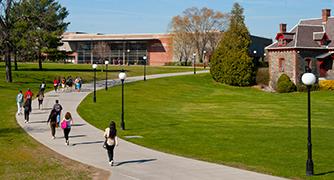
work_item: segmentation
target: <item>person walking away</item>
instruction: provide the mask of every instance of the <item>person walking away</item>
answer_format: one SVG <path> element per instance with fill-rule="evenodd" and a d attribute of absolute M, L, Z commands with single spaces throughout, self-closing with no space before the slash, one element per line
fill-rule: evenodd
<path fill-rule="evenodd" d="M 22 113 L 23 101 L 24 103 L 23 99 L 24 100 L 22 92 L 22 91 L 21 89 L 16 97 L 17 106 L 18 110 L 17 111 L 17 115 L 21 115 Z"/>
<path fill-rule="evenodd" d="M 32 101 L 26 100 L 23 107 L 24 107 L 24 117 L 25 121 L 23 122 L 28 123 L 29 123 L 29 116 L 31 111 L 30 107 L 31 109 L 31 105 L 30 102 Z"/>
<path fill-rule="evenodd" d="M 114 160 L 113 162 L 114 154 L 114 150 L 115 146 L 118 146 L 118 141 L 117 134 L 116 125 L 114 121 L 111 121 L 111 122 L 108 128 L 105 129 L 104 136 L 106 138 L 106 142 L 105 143 L 108 155 L 109 161 L 109 165 L 113 166 Z"/>
<path fill-rule="evenodd" d="M 47 125 L 50 121 L 50 125 L 51 131 L 52 139 L 55 139 L 55 136 L 57 124 L 57 114 L 55 110 L 51 110 L 49 117 L 48 116 Z"/>
<path fill-rule="evenodd" d="M 40 90 L 36 97 L 38 98 L 38 108 L 40 109 L 41 104 L 42 106 L 42 110 L 43 108 L 43 107 L 42 103 L 43 105 L 44 93 L 41 91 Z"/>
<path fill-rule="evenodd" d="M 31 106 L 30 107 L 29 109 L 31 113 L 32 109 L 32 100 L 33 94 L 30 89 L 29 87 L 24 95 L 24 97 L 25 101 L 29 101 L 29 103 L 27 103 Z"/>
<path fill-rule="evenodd" d="M 59 100 L 56 100 L 54 105 L 52 109 L 56 111 L 57 115 L 57 122 L 59 125 L 60 122 L 61 112 L 63 108 L 62 107 L 59 103 Z"/>
<path fill-rule="evenodd" d="M 63 77 L 61 81 L 62 91 L 66 90 L 65 89 L 65 85 L 66 81 L 65 76 L 64 79 Z"/>
<path fill-rule="evenodd" d="M 63 130 L 65 139 L 65 143 L 68 147 L 69 143 L 69 135 L 71 128 L 72 123 L 73 125 L 73 121 L 71 115 L 71 113 L 70 112 L 66 112 L 65 116 L 61 123 L 61 127 Z"/>
<path fill-rule="evenodd" d="M 55 78 L 53 82 L 53 84 L 55 92 L 57 92 L 58 86 L 59 83 L 57 79 Z"/>
<path fill-rule="evenodd" d="M 42 91 L 44 93 L 46 86 L 45 82 L 44 80 L 40 86 L 40 91 Z"/>

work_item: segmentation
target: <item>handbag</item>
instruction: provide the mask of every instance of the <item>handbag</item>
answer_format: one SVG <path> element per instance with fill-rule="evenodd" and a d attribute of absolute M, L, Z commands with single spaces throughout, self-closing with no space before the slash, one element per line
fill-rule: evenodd
<path fill-rule="evenodd" d="M 67 123 L 64 119 L 61 123 L 61 128 L 63 129 L 67 128 Z"/>

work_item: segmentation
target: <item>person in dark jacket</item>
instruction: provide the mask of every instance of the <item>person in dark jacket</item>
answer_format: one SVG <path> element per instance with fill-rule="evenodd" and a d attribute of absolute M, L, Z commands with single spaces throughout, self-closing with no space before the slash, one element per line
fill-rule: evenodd
<path fill-rule="evenodd" d="M 23 122 L 28 123 L 29 123 L 29 117 L 31 110 L 31 101 L 30 100 L 26 100 L 23 107 L 24 107 L 24 117 L 25 121 Z"/>
<path fill-rule="evenodd" d="M 52 139 L 55 139 L 56 128 L 57 124 L 57 112 L 53 109 L 52 109 L 48 119 L 47 121 L 47 125 L 50 121 L 50 125 L 51 131 Z"/>

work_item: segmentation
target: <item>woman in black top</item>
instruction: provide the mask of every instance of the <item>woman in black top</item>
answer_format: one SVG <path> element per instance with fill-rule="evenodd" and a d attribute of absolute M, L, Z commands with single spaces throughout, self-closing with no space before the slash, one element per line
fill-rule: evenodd
<path fill-rule="evenodd" d="M 51 131 L 52 139 L 55 139 L 55 135 L 57 123 L 57 114 L 56 110 L 52 109 L 52 110 L 47 121 L 48 124 L 50 121 L 50 125 Z"/>

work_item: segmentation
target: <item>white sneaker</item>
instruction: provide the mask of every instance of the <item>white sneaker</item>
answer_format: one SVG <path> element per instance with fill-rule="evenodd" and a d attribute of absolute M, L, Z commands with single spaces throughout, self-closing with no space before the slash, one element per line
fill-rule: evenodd
<path fill-rule="evenodd" d="M 25 120 L 24 123 L 27 123 L 27 120 Z"/>
<path fill-rule="evenodd" d="M 111 166 L 113 166 L 113 161 L 110 161 L 109 164 Z"/>
<path fill-rule="evenodd" d="M 52 139 L 55 139 L 55 136 L 52 136 Z"/>

